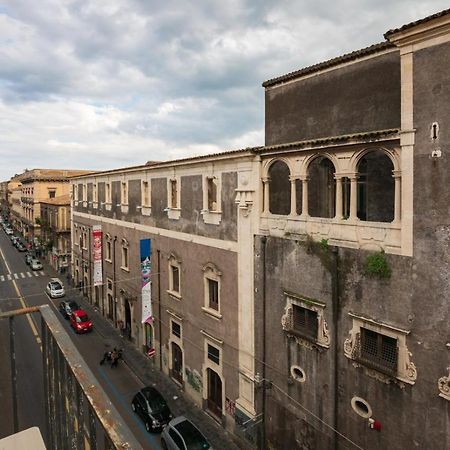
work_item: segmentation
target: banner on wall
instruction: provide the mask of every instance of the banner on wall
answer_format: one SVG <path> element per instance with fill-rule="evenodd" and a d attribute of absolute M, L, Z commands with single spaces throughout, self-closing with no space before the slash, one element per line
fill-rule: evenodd
<path fill-rule="evenodd" d="M 142 323 L 153 323 L 151 296 L 151 239 L 141 239 L 140 242 L 140 250 L 141 272 L 141 285 L 142 307 Z"/>
<path fill-rule="evenodd" d="M 100 225 L 95 225 L 92 227 L 93 257 L 93 282 L 94 286 L 99 286 L 103 284 L 102 269 L 102 230 Z"/>

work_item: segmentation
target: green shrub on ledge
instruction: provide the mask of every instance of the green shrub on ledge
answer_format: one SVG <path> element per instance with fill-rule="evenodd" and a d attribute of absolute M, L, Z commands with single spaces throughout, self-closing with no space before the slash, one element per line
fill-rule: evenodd
<path fill-rule="evenodd" d="M 365 274 L 372 277 L 386 278 L 390 278 L 391 274 L 391 269 L 387 261 L 384 251 L 380 251 L 382 252 L 369 255 L 366 259 L 364 270 Z"/>

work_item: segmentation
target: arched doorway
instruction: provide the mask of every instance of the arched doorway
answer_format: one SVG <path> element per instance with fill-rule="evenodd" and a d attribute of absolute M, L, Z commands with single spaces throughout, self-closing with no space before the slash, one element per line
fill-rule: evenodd
<path fill-rule="evenodd" d="M 181 384 L 183 383 L 183 354 L 181 349 L 176 343 L 172 342 L 171 346 L 172 354 L 172 363 L 171 376 L 177 381 Z"/>
<path fill-rule="evenodd" d="M 124 299 L 124 306 L 125 318 L 124 331 L 124 335 L 127 339 L 131 339 L 131 311 L 130 302 L 126 299 Z"/>
<path fill-rule="evenodd" d="M 207 379 L 208 393 L 207 404 L 208 410 L 212 412 L 216 416 L 220 418 L 222 415 L 222 382 L 220 376 L 216 372 L 209 368 L 207 370 Z"/>
<path fill-rule="evenodd" d="M 319 156 L 312 161 L 308 168 L 308 174 L 309 178 L 308 183 L 308 212 L 311 217 L 332 218 L 335 216 L 336 181 L 334 177 L 335 171 L 333 163 L 327 158 L 323 156 Z"/>
<path fill-rule="evenodd" d="M 270 180 L 269 189 L 269 210 L 271 214 L 289 215 L 291 207 L 291 192 L 290 171 L 288 166 L 282 161 L 276 161 L 269 167 L 269 176 Z"/>

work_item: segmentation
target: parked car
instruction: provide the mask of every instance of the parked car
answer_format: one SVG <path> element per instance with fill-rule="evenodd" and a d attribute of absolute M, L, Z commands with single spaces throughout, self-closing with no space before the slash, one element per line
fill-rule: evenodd
<path fill-rule="evenodd" d="M 145 427 L 148 432 L 155 431 L 161 431 L 162 429 L 173 417 L 169 408 L 165 400 L 158 390 L 151 386 L 147 386 L 139 391 L 133 398 L 131 404 L 132 409 L 141 419 L 144 423 Z"/>
<path fill-rule="evenodd" d="M 18 241 L 18 244 L 17 242 L 16 246 L 19 252 L 25 252 L 27 250 L 25 245 L 22 242 Z"/>
<path fill-rule="evenodd" d="M 76 301 L 62 301 L 61 303 L 60 301 L 59 309 L 60 311 L 66 319 L 69 319 L 73 311 L 81 309 L 80 308 Z"/>
<path fill-rule="evenodd" d="M 9 235 L 13 235 L 13 230 L 10 228 L 6 228 L 5 231 L 6 234 Z"/>
<path fill-rule="evenodd" d="M 43 267 L 41 262 L 37 259 L 32 259 L 30 265 L 30 266 L 33 271 L 36 270 L 41 270 Z"/>
<path fill-rule="evenodd" d="M 93 325 L 86 312 L 82 309 L 78 309 L 73 311 L 69 318 L 71 327 L 75 330 L 76 333 L 84 333 L 92 331 Z"/>
<path fill-rule="evenodd" d="M 65 291 L 63 283 L 57 278 L 52 278 L 46 287 L 46 292 L 50 297 L 51 298 L 57 298 L 62 297 L 65 295 Z"/>
<path fill-rule="evenodd" d="M 35 257 L 33 254 L 27 253 L 25 256 L 25 261 L 27 265 L 30 265 L 32 260 L 36 258 Z"/>
<path fill-rule="evenodd" d="M 212 448 L 206 439 L 193 423 L 183 416 L 179 416 L 171 420 L 167 426 L 163 430 L 161 436 L 161 444 L 164 450 L 203 450 L 212 449 Z"/>
<path fill-rule="evenodd" d="M 19 240 L 18 236 L 16 236 L 12 234 L 11 233 L 10 238 L 12 245 L 16 246 L 15 245 L 16 242 L 18 238 Z"/>

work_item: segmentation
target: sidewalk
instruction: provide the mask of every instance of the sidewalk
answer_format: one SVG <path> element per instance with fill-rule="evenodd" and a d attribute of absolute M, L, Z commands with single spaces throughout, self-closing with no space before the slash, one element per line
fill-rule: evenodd
<path fill-rule="evenodd" d="M 114 328 L 107 319 L 102 316 L 98 309 L 89 303 L 78 290 L 67 285 L 67 280 L 63 279 L 67 290 L 71 288 L 71 295 L 86 311 L 93 320 L 95 329 L 111 347 L 123 348 L 124 352 L 124 362 L 141 381 L 145 385 L 151 385 L 156 387 L 167 401 L 172 411 L 175 416 L 183 415 L 192 420 L 206 437 L 215 450 L 238 450 L 245 447 L 238 447 L 233 441 L 230 434 L 203 411 L 192 401 L 185 394 L 173 381 L 155 366 L 152 360 L 139 351 L 132 343 L 120 336 L 119 331 Z M 51 272 L 62 279 L 61 275 L 57 273 L 46 263 L 46 271 L 50 276 Z"/>

